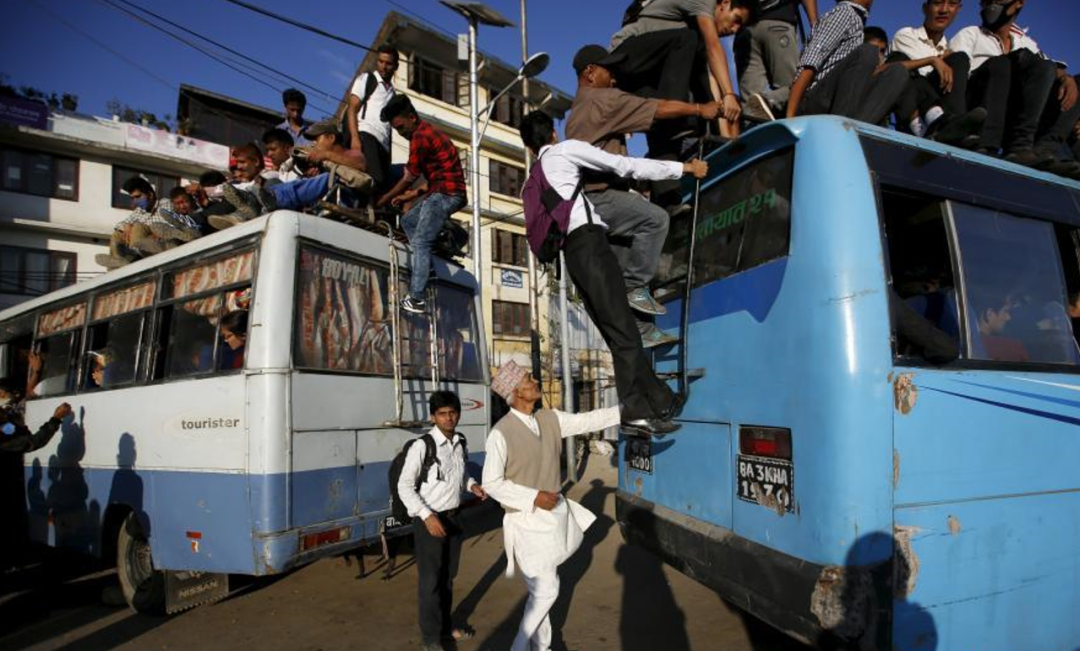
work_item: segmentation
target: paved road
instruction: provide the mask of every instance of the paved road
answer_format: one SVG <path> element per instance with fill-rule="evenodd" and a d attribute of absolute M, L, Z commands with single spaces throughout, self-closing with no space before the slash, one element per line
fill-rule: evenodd
<path fill-rule="evenodd" d="M 147 618 L 101 603 L 100 594 L 116 578 L 63 557 L 5 578 L 0 590 L 0 649 L 46 651 L 235 649 L 332 651 L 349 649 L 410 650 L 419 648 L 415 609 L 416 574 L 407 553 L 401 554 L 397 574 L 385 582 L 379 573 L 358 579 L 358 563 L 329 558 L 277 579 L 234 579 L 233 585 L 242 584 L 228 600 L 169 618 Z M 678 651 L 682 649 L 740 651 L 806 651 L 804 647 L 774 633 L 728 606 L 715 594 L 661 563 L 645 551 L 624 544 L 613 519 L 615 472 L 608 459 L 594 456 L 571 496 L 602 516 L 587 533 L 584 546 L 560 571 L 563 592 L 552 616 L 560 634 L 554 649 L 590 651 Z M 525 590 L 520 578 L 505 580 L 500 529 L 495 528 L 466 540 L 456 586 L 456 616 L 475 627 L 478 637 L 459 646 L 462 651 L 508 650 L 524 606 Z M 368 572 L 376 566 L 378 557 L 366 557 Z"/>

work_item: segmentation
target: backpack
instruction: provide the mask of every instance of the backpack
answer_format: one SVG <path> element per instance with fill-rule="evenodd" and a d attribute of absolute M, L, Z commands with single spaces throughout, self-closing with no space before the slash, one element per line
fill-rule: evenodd
<path fill-rule="evenodd" d="M 401 499 L 398 490 L 398 485 L 406 458 L 408 452 L 411 446 L 419 441 L 423 441 L 425 445 L 425 450 L 419 474 L 414 487 L 418 491 L 426 479 L 432 466 L 439 463 L 436 454 L 436 445 L 433 437 L 429 432 L 421 436 L 407 441 L 400 452 L 392 460 L 388 475 L 390 494 L 391 517 L 395 520 L 393 526 L 405 526 L 411 522 L 407 509 Z M 467 440 L 463 436 L 461 442 L 465 462 L 468 462 L 468 453 Z"/>
<path fill-rule="evenodd" d="M 361 108 L 359 116 L 360 119 L 365 119 L 369 100 L 377 87 L 378 83 L 375 72 L 368 72 L 365 84 L 364 93 L 361 99 Z M 347 112 L 342 114 L 339 127 L 341 133 L 346 134 L 347 138 L 350 133 Z M 360 143 L 350 143 L 352 149 L 357 149 L 361 147 Z"/>
<path fill-rule="evenodd" d="M 639 18 L 642 11 L 653 0 L 633 0 L 624 12 L 622 23 L 623 27 L 636 22 Z"/>
<path fill-rule="evenodd" d="M 572 207 L 583 189 L 585 180 L 583 175 L 569 200 L 564 200 L 549 183 L 539 160 L 532 166 L 530 174 L 522 190 L 522 198 L 525 215 L 527 238 L 531 249 L 541 263 L 547 263 L 555 260 L 565 244 Z M 589 222 L 592 223 L 591 208 L 586 200 L 585 206 Z"/>

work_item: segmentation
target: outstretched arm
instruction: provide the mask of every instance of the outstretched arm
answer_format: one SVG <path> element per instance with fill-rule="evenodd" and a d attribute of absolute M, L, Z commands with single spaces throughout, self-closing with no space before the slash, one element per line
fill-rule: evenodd
<path fill-rule="evenodd" d="M 563 438 L 599 431 L 620 424 L 620 414 L 619 407 L 604 408 L 578 414 L 573 414 L 556 410 L 555 412 L 558 418 L 561 432 Z"/>
<path fill-rule="evenodd" d="M 639 180 L 672 180 L 681 178 L 685 174 L 692 174 L 702 179 L 707 172 L 707 165 L 701 161 L 692 161 L 685 163 L 674 161 L 661 161 L 649 159 L 625 157 L 609 153 L 580 141 L 565 141 L 563 145 L 562 154 L 579 168 L 611 173 L 621 177 Z"/>
<path fill-rule="evenodd" d="M 723 106 L 723 116 L 726 120 L 733 121 L 738 120 L 741 114 L 741 106 L 734 92 L 734 88 L 730 75 L 727 57 L 721 42 L 714 17 L 709 16 L 696 16 L 696 23 L 701 37 L 705 45 L 706 55 L 709 70 L 719 87 L 721 94 L 721 102 Z"/>

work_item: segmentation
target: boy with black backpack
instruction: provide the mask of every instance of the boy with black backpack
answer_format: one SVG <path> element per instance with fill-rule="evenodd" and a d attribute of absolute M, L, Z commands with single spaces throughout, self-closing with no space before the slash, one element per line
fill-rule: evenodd
<path fill-rule="evenodd" d="M 396 484 L 395 511 L 399 509 L 398 500 L 413 522 L 415 555 L 419 575 L 418 598 L 419 623 L 424 651 L 442 651 L 442 640 L 460 640 L 473 636 L 467 628 L 453 628 L 451 619 L 452 583 L 457 571 L 463 532 L 459 518 L 459 508 L 462 490 L 468 490 L 481 500 L 487 499 L 486 491 L 465 471 L 468 454 L 465 436 L 455 431 L 461 411 L 459 398 L 451 391 L 436 391 L 430 397 L 429 404 L 433 427 L 428 433 L 407 443 L 399 458 L 404 457 Z M 390 470 L 392 477 L 400 461 L 396 459 Z"/>
<path fill-rule="evenodd" d="M 582 192 L 584 171 L 600 172 L 637 180 L 677 180 L 689 174 L 701 179 L 707 175 L 707 164 L 699 160 L 687 162 L 650 160 L 615 155 L 576 139 L 558 142 L 552 117 L 538 111 L 524 117 L 519 131 L 524 143 L 538 157 L 523 190 L 527 237 L 533 251 L 541 261 L 553 260 L 562 249 L 568 273 L 582 297 L 586 309 L 611 351 L 623 426 L 647 435 L 662 435 L 679 429 L 672 421 L 681 411 L 683 398 L 673 394 L 665 382 L 657 378 L 644 351 L 641 338 L 627 299 L 623 273 L 606 237 L 606 227 L 589 199 Z"/>
<path fill-rule="evenodd" d="M 397 49 L 389 45 L 383 45 L 377 49 L 375 70 L 361 74 L 355 80 L 351 89 L 347 113 L 348 131 L 351 138 L 351 148 L 361 150 L 367 159 L 368 171 L 375 183 L 374 197 L 387 190 L 391 160 L 391 128 L 388 122 L 381 120 L 381 110 L 395 94 L 393 79 L 399 64 L 399 55 Z"/>

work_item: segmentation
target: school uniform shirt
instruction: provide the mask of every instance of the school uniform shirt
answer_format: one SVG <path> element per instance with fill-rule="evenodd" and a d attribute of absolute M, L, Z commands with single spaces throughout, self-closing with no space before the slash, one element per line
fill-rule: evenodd
<path fill-rule="evenodd" d="M 526 577 L 533 578 L 553 571 L 580 546 L 584 532 L 595 520 L 595 516 L 579 503 L 561 496 L 556 507 L 550 511 L 537 508 L 534 503 L 539 491 L 510 481 L 505 476 L 507 461 L 507 444 L 502 432 L 496 425 L 488 435 L 482 483 L 486 492 L 499 503 L 517 511 L 503 515 L 504 545 L 507 556 L 506 576 L 511 577 L 518 566 Z M 562 438 L 598 431 L 617 425 L 620 421 L 619 407 L 612 407 L 578 414 L 574 414 L 553 410 L 558 420 Z M 539 424 L 534 416 L 511 408 L 510 413 L 521 421 L 535 435 L 540 436 Z"/>
<path fill-rule="evenodd" d="M 835 66 L 861 46 L 864 42 L 864 31 L 868 13 L 867 9 L 853 2 L 845 0 L 829 11 L 822 15 L 814 29 L 812 37 L 801 55 L 797 72 L 811 68 L 816 72 L 811 88 L 827 76 Z"/>
<path fill-rule="evenodd" d="M 538 160 L 549 184 L 565 200 L 571 199 L 584 171 L 609 173 L 622 178 L 656 181 L 680 179 L 685 171 L 683 163 L 675 161 L 663 161 L 614 155 L 579 140 L 568 140 L 552 145 L 548 145 L 540 150 Z M 572 206 L 567 233 L 571 233 L 576 229 L 589 223 L 586 203 L 592 215 L 592 223 L 604 225 L 594 206 L 582 191 Z"/>
<path fill-rule="evenodd" d="M 433 463 L 418 493 L 414 485 L 419 477 L 427 445 L 421 441 L 410 445 L 398 483 L 399 495 L 410 516 L 425 519 L 433 513 L 439 513 L 457 508 L 460 504 L 462 490 L 470 490 L 476 483 L 466 472 L 463 437 L 462 433 L 455 433 L 451 440 L 446 436 L 434 425 L 429 433 L 435 441 L 437 463 Z"/>
<path fill-rule="evenodd" d="M 954 52 L 965 52 L 969 57 L 971 62 L 970 71 L 974 72 L 989 59 L 1006 54 L 1003 43 L 996 34 L 980 26 L 972 26 L 963 29 L 952 38 L 949 43 L 949 49 Z M 1012 38 L 1012 50 L 1026 49 L 1037 55 L 1043 56 L 1035 40 L 1028 36 L 1025 30 L 1013 25 L 1010 31 Z"/>
<path fill-rule="evenodd" d="M 949 40 L 943 36 L 936 44 L 928 35 L 924 26 L 903 28 L 896 32 L 891 44 L 891 50 L 906 55 L 913 61 L 926 58 L 944 56 L 949 50 Z M 921 67 L 917 71 L 919 75 L 926 76 L 932 73 L 934 69 L 931 65 Z"/>
<path fill-rule="evenodd" d="M 609 50 L 613 51 L 629 38 L 657 31 L 696 27 L 696 19 L 699 15 L 714 20 L 717 2 L 713 0 L 653 0 L 644 7 L 639 15 L 638 20 L 624 27 L 612 37 Z"/>
<path fill-rule="evenodd" d="M 375 75 L 377 83 L 366 105 L 361 105 L 357 116 L 359 131 L 368 133 L 375 137 L 386 151 L 390 151 L 391 141 L 391 128 L 389 123 L 382 121 L 380 116 L 383 108 L 395 94 L 392 84 L 386 81 L 377 72 L 368 72 L 360 75 L 352 84 L 351 94 L 363 101 L 369 75 Z"/>

